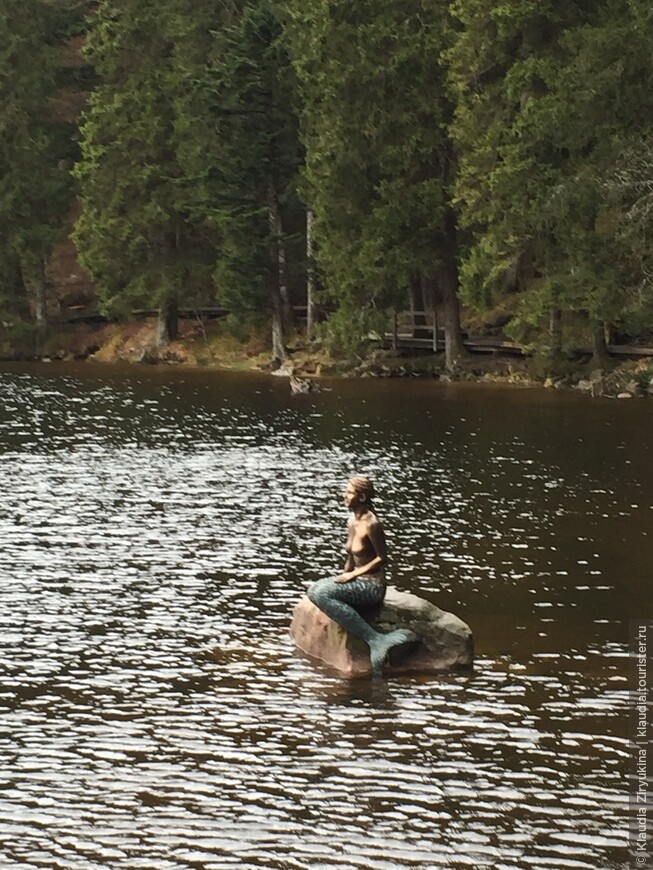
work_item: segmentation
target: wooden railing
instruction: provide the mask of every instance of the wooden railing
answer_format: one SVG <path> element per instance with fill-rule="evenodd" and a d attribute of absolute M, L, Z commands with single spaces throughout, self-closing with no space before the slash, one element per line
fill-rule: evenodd
<path fill-rule="evenodd" d="M 422 349 L 436 353 L 444 348 L 444 331 L 438 324 L 437 311 L 419 311 L 393 312 L 384 334 L 375 338 L 382 346 L 397 351 L 402 348 L 407 349 Z M 463 343 L 468 350 L 479 353 L 496 353 L 523 356 L 529 354 L 519 343 L 496 336 L 481 336 L 463 335 Z M 653 357 L 653 348 L 630 345 L 621 345 L 609 344 L 607 350 L 610 355 L 638 358 Z M 592 356 L 593 350 L 590 346 L 572 349 L 580 356 Z"/>
<path fill-rule="evenodd" d="M 390 341 L 392 350 L 396 350 L 401 346 L 424 347 L 435 353 L 439 351 L 444 335 L 439 329 L 437 311 L 427 311 L 393 312 L 389 331 L 385 332 L 384 338 Z"/>

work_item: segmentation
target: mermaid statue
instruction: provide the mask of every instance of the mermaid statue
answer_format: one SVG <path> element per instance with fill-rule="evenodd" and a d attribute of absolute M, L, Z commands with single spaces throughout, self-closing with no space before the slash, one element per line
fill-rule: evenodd
<path fill-rule="evenodd" d="M 386 633 L 376 631 L 363 617 L 360 613 L 381 607 L 386 592 L 385 567 L 387 558 L 385 537 L 382 525 L 376 515 L 372 501 L 375 494 L 372 482 L 365 476 L 354 476 L 349 481 L 343 496 L 345 505 L 352 513 L 347 526 L 348 534 L 346 546 L 347 555 L 343 573 L 333 579 L 324 579 L 312 584 L 307 593 L 308 597 L 317 607 L 348 632 L 364 640 L 369 645 L 372 673 L 376 676 L 381 675 L 390 650 L 394 647 L 418 642 L 419 638 L 413 631 L 401 629 Z"/>

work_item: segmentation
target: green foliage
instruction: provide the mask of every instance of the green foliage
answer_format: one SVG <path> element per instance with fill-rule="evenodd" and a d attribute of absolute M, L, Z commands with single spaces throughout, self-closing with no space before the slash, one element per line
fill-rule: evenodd
<path fill-rule="evenodd" d="M 99 8 L 91 24 L 86 52 L 101 81 L 93 92 L 82 125 L 82 159 L 75 171 L 80 184 L 82 212 L 74 233 L 81 261 L 94 278 L 106 311 L 125 314 L 133 305 L 159 305 L 175 301 L 189 306 L 210 299 L 215 245 L 201 214 L 207 199 L 206 170 L 199 156 L 211 123 L 192 83 L 206 61 L 209 27 L 216 19 L 218 3 L 193 4 L 188 0 L 175 0 L 162 5 L 152 0 L 105 0 Z M 196 133 L 192 149 L 185 142 L 191 129 Z"/>
<path fill-rule="evenodd" d="M 38 283 L 43 281 L 45 262 L 56 239 L 60 233 L 64 215 L 69 206 L 71 190 L 69 172 L 60 164 L 64 155 L 56 126 L 50 121 L 48 104 L 55 91 L 55 47 L 52 41 L 52 15 L 50 7 L 41 0 L 3 0 L 0 10 L 0 86 L 0 192 L 0 306 L 13 320 L 29 318 L 28 295 L 32 276 L 38 272 Z"/>
<path fill-rule="evenodd" d="M 279 284 L 277 248 L 288 244 L 288 230 L 293 226 L 292 209 L 295 202 L 295 182 L 302 158 L 297 129 L 294 80 L 285 51 L 280 41 L 281 29 L 274 2 L 258 0 L 234 4 L 231 20 L 214 36 L 213 61 L 205 72 L 203 86 L 209 100 L 214 121 L 214 139 L 209 151 L 211 196 L 207 216 L 219 232 L 220 245 L 215 274 L 222 302 L 240 311 L 271 310 Z"/>
<path fill-rule="evenodd" d="M 388 309 L 407 307 L 408 288 L 435 287 L 450 301 L 459 275 L 464 302 L 477 309 L 498 303 L 513 315 L 511 333 L 547 359 L 563 353 L 578 323 L 597 336 L 596 325 L 605 322 L 631 333 L 650 329 L 653 319 L 653 10 L 646 0 L 292 0 L 105 0 L 80 6 L 77 0 L 4 0 L 0 10 L 0 303 L 4 324 L 28 323 L 44 305 L 44 267 L 70 208 L 73 186 L 68 166 L 75 160 L 82 209 L 74 237 L 106 311 L 126 315 L 136 306 L 225 304 L 240 323 L 279 316 L 285 283 L 296 300 L 305 280 L 304 203 L 314 211 L 315 257 L 322 297 L 335 308 L 324 339 L 338 353 L 359 354 L 376 319 Z M 52 116 L 57 88 L 93 89 L 80 128 Z M 88 32 L 86 66 L 57 65 L 61 41 Z"/>
<path fill-rule="evenodd" d="M 208 301 L 215 294 L 238 313 L 269 311 L 279 279 L 276 248 L 285 241 L 284 211 L 293 198 L 293 184 L 301 158 L 293 102 L 292 75 L 279 43 L 280 27 L 273 2 L 235 2 L 228 6 L 214 1 L 168 0 L 164 3 L 108 0 L 101 5 L 90 29 L 87 53 L 100 77 L 82 125 L 82 160 L 77 169 L 82 195 L 82 212 L 75 235 L 82 261 L 95 279 L 106 310 L 125 313 L 135 304 L 158 305 L 175 300 L 189 306 Z"/>
<path fill-rule="evenodd" d="M 336 310 L 325 324 L 320 325 L 325 347 L 333 355 L 337 357 L 363 357 L 371 345 L 368 337 L 370 333 L 381 333 L 385 330 L 387 319 L 383 313 L 366 308 L 343 306 Z"/>
<path fill-rule="evenodd" d="M 620 275 L 623 286 L 626 290 L 621 319 L 624 331 L 636 333 L 653 323 L 653 130 L 628 141 L 605 177 L 603 188 L 611 208 L 609 229 L 621 243 Z"/>
<path fill-rule="evenodd" d="M 633 51 L 628 40 L 640 41 L 629 0 L 605 0 L 600 4 L 551 0 L 545 4 L 518 0 L 497 6 L 489 0 L 460 1 L 454 5 L 460 28 L 449 55 L 450 81 L 457 105 L 452 131 L 460 160 L 455 195 L 469 243 L 461 270 L 464 298 L 471 305 L 481 305 L 517 293 L 515 327 L 534 327 L 543 336 L 550 309 L 585 312 L 591 320 L 618 322 L 635 302 L 626 275 L 634 266 L 623 246 L 623 234 L 615 230 L 614 204 L 607 202 L 603 181 L 614 160 L 620 129 L 652 102 L 646 50 Z"/>
<path fill-rule="evenodd" d="M 244 344 L 250 337 L 253 328 L 262 328 L 261 315 L 252 314 L 251 312 L 237 314 L 231 313 L 219 322 L 219 334 L 229 336 L 237 340 L 240 344 Z"/>
<path fill-rule="evenodd" d="M 439 266 L 445 236 L 443 225 L 448 202 L 447 184 L 451 160 L 446 131 L 449 109 L 439 58 L 447 32 L 447 3 L 428 4 L 415 0 L 398 4 L 392 0 L 361 3 L 350 0 L 317 0 L 308 4 L 294 0 L 288 4 L 287 26 L 288 44 L 300 84 L 302 99 L 302 133 L 307 152 L 303 192 L 315 213 L 316 261 L 332 297 L 349 311 L 361 306 L 383 308 L 406 303 L 408 282 L 415 273 L 433 275 Z"/>

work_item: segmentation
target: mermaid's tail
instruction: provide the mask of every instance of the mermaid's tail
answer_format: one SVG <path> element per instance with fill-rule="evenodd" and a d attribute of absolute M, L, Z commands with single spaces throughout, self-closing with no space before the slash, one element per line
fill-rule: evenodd
<path fill-rule="evenodd" d="M 420 639 L 415 633 L 407 629 L 399 629 L 386 634 L 375 632 L 375 636 L 368 641 L 370 648 L 370 653 L 372 668 L 372 673 L 377 676 L 382 674 L 383 667 L 391 650 L 402 645 L 419 643 Z"/>
<path fill-rule="evenodd" d="M 310 587 L 307 594 L 310 600 L 333 620 L 347 631 L 361 638 L 369 645 L 378 634 L 360 614 L 358 609 L 374 607 L 382 604 L 386 587 L 374 581 L 355 581 L 339 584 L 332 580 L 321 580 Z"/>
<path fill-rule="evenodd" d="M 373 675 L 380 676 L 390 650 L 403 645 L 417 643 L 420 639 L 415 633 L 407 629 L 399 629 L 386 634 L 377 631 L 359 614 L 359 609 L 375 607 L 382 604 L 386 587 L 376 581 L 361 579 L 339 584 L 332 580 L 319 581 L 310 587 L 307 594 L 311 601 L 338 624 L 349 632 L 364 640 L 369 646 Z"/>

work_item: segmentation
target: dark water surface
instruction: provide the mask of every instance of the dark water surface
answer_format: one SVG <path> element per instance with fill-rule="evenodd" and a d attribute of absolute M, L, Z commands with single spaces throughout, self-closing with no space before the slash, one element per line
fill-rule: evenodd
<path fill-rule="evenodd" d="M 651 585 L 653 554 L 653 402 L 596 400 L 550 391 L 447 386 L 423 381 L 359 381 L 331 383 L 332 391 L 292 400 L 287 382 L 261 376 L 172 370 L 95 368 L 89 364 L 0 368 L 0 621 L 0 867 L 17 868 L 176 870 L 180 868 L 313 868 L 317 870 L 487 868 L 495 870 L 594 870 L 625 867 L 627 736 L 627 619 L 653 613 Z M 347 681 L 297 656 L 287 635 L 291 609 L 308 584 L 341 566 L 345 513 L 337 496 L 353 471 L 367 472 L 377 481 L 393 559 L 391 581 L 461 615 L 474 629 L 479 657 L 474 674 L 454 677 Z"/>

